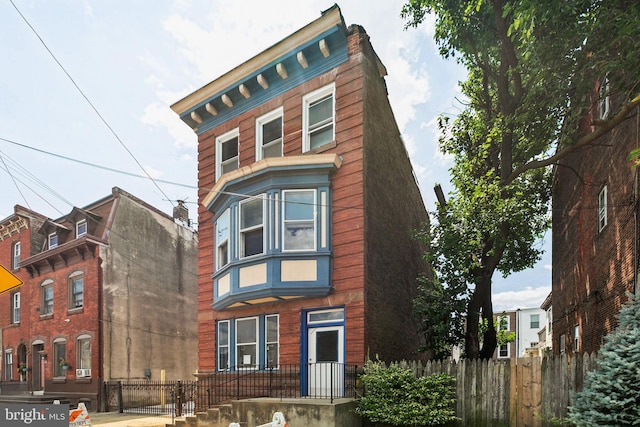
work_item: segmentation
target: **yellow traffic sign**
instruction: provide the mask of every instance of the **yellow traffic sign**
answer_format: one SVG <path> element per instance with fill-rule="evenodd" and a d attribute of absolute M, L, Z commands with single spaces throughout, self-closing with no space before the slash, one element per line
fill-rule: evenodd
<path fill-rule="evenodd" d="M 0 293 L 6 292 L 19 286 L 23 284 L 22 280 L 21 280 L 10 272 L 10 271 L 0 264 Z"/>

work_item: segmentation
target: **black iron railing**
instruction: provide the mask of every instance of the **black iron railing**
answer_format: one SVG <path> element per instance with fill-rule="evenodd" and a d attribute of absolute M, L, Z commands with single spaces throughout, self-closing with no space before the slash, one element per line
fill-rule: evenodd
<path fill-rule="evenodd" d="M 196 374 L 196 381 L 181 381 L 163 382 L 147 381 L 113 382 L 105 383 L 105 410 L 155 415 L 170 415 L 181 416 L 205 411 L 209 408 L 235 400 L 264 397 L 291 398 L 328 399 L 332 402 L 338 398 L 354 398 L 359 391 L 358 372 L 357 366 L 338 363 L 311 363 L 306 365 L 294 364 L 282 364 L 276 367 L 264 366 L 233 368 L 226 371 Z"/>

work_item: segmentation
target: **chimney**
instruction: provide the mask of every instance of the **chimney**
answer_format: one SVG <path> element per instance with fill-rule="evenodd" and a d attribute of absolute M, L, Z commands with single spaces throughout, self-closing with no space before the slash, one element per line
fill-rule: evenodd
<path fill-rule="evenodd" d="M 185 205 L 185 202 L 182 200 L 177 200 L 178 205 L 177 206 L 173 208 L 173 217 L 175 220 L 179 220 L 183 222 L 188 225 L 190 225 L 190 223 L 188 215 L 188 209 Z"/>

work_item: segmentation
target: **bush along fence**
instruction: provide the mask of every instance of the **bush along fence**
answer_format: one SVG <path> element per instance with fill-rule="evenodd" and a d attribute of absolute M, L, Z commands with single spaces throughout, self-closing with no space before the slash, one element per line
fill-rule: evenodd
<path fill-rule="evenodd" d="M 416 377 L 438 374 L 446 374 L 455 378 L 456 396 L 455 413 L 459 420 L 456 425 L 474 427 L 546 427 L 570 425 L 565 419 L 567 415 L 567 408 L 572 404 L 572 392 L 581 390 L 586 373 L 595 369 L 597 355 L 593 354 L 560 355 L 542 358 L 531 357 L 503 360 L 475 360 L 415 362 L 397 362 L 389 365 L 411 370 Z"/>

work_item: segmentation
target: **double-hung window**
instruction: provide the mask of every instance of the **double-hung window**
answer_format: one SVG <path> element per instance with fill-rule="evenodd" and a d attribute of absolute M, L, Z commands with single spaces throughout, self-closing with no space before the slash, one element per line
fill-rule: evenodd
<path fill-rule="evenodd" d="M 216 270 L 219 270 L 230 262 L 230 256 L 229 252 L 230 246 L 230 210 L 226 209 L 216 221 L 215 225 L 216 241 Z"/>
<path fill-rule="evenodd" d="M 84 218 L 83 220 L 77 222 L 76 225 L 76 237 L 80 237 L 86 235 L 87 233 L 87 222 Z"/>
<path fill-rule="evenodd" d="M 610 94 L 609 96 L 610 88 L 610 84 L 608 76 L 603 77 L 599 82 L 598 99 L 598 118 L 602 120 L 606 119 L 609 113 L 610 103 Z"/>
<path fill-rule="evenodd" d="M 48 248 L 51 249 L 52 249 L 58 246 L 58 236 L 56 233 L 52 233 L 48 235 Z"/>
<path fill-rule="evenodd" d="M 261 195 L 256 197 L 242 201 L 240 204 L 240 250 L 241 257 L 247 257 L 264 253 L 264 196 Z"/>
<path fill-rule="evenodd" d="M 252 317 L 240 318 L 233 320 L 222 320 L 217 322 L 216 336 L 217 356 L 216 366 L 218 371 L 249 369 L 279 368 L 279 314 L 268 314 Z"/>
<path fill-rule="evenodd" d="M 12 349 L 9 349 L 5 351 L 4 356 L 4 374 L 5 372 L 4 379 L 7 380 L 11 380 L 13 377 L 13 354 Z"/>
<path fill-rule="evenodd" d="M 575 352 L 579 352 L 580 350 L 580 329 L 579 325 L 575 325 L 574 328 L 574 350 Z"/>
<path fill-rule="evenodd" d="M 539 315 L 537 314 L 534 314 L 530 315 L 530 329 L 539 329 Z"/>
<path fill-rule="evenodd" d="M 73 273 L 69 276 L 69 294 L 70 298 L 69 303 L 69 309 L 83 308 L 84 293 L 83 276 L 82 272 L 77 271 Z"/>
<path fill-rule="evenodd" d="M 12 269 L 16 271 L 19 267 L 21 252 L 21 244 L 18 240 L 18 242 L 13 243 L 12 252 Z"/>
<path fill-rule="evenodd" d="M 334 93 L 335 89 L 334 85 L 330 85 L 311 93 L 303 97 L 303 151 L 310 151 L 329 143 L 334 140 L 334 118 L 335 114 L 334 97 Z"/>
<path fill-rule="evenodd" d="M 12 323 L 20 323 L 20 313 L 21 297 L 20 292 L 16 292 L 11 295 L 12 307 Z"/>
<path fill-rule="evenodd" d="M 498 350 L 498 358 L 510 358 L 510 343 L 499 345 Z M 498 329 L 500 330 L 509 331 L 510 326 L 509 317 L 507 316 L 500 316 L 498 324 Z"/>
<path fill-rule="evenodd" d="M 216 139 L 216 179 L 224 174 L 232 171 L 238 169 L 239 165 L 239 133 L 238 129 L 235 129 L 221 136 Z"/>
<path fill-rule="evenodd" d="M 258 318 L 254 317 L 250 318 L 236 319 L 236 366 L 239 368 L 254 368 L 257 366 L 258 356 L 257 352 L 258 348 Z"/>
<path fill-rule="evenodd" d="M 77 351 L 76 370 L 76 377 L 91 377 L 91 337 L 88 335 L 82 335 L 77 338 L 76 345 Z"/>
<path fill-rule="evenodd" d="M 53 314 L 54 292 L 53 284 L 54 284 L 53 280 L 49 279 L 44 281 L 41 285 L 41 301 L 40 316 Z"/>
<path fill-rule="evenodd" d="M 55 360 L 53 376 L 56 377 L 65 377 L 67 368 L 64 367 L 69 365 L 68 364 L 66 353 L 66 340 L 62 339 L 55 339 L 53 346 L 54 360 Z"/>
<path fill-rule="evenodd" d="M 282 192 L 283 202 L 283 209 L 284 213 L 283 218 L 283 248 L 285 251 L 306 250 L 314 250 L 316 246 L 316 218 L 315 214 L 316 210 L 315 190 L 285 190 Z"/>
<path fill-rule="evenodd" d="M 270 157 L 281 157 L 283 154 L 283 110 L 280 108 L 276 110 L 258 118 L 256 121 L 256 161 Z"/>
<path fill-rule="evenodd" d="M 598 231 L 602 231 L 607 224 L 607 186 L 605 185 L 600 192 L 598 198 Z"/>

